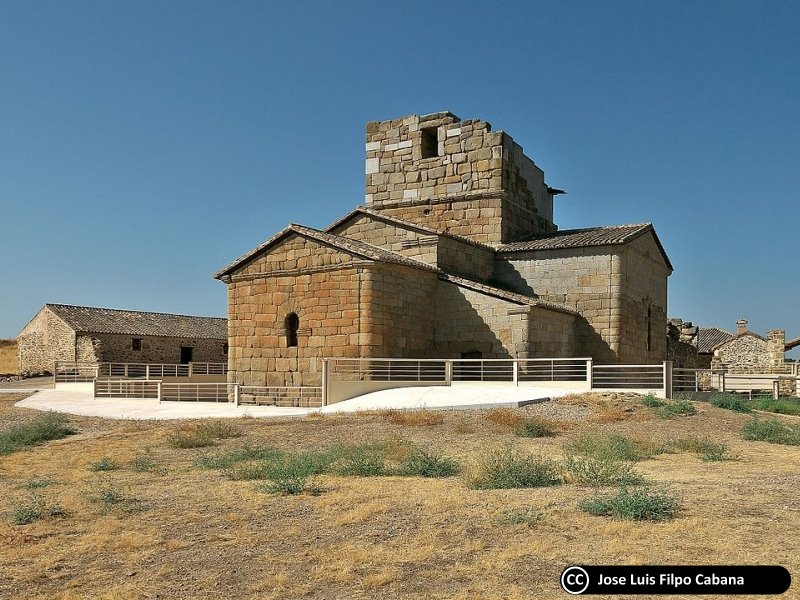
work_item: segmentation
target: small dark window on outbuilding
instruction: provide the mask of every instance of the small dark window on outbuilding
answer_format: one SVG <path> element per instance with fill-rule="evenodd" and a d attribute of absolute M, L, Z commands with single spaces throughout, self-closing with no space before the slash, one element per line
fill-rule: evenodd
<path fill-rule="evenodd" d="M 299 318 L 296 313 L 292 312 L 287 315 L 284 322 L 287 343 L 287 347 L 298 347 L 298 340 Z"/>
<path fill-rule="evenodd" d="M 142 339 L 140 338 L 132 338 L 132 350 L 135 351 L 141 351 L 142 349 Z"/>
<path fill-rule="evenodd" d="M 228 343 L 224 343 L 222 349 L 223 355 L 228 355 L 229 349 L 229 345 Z"/>
<path fill-rule="evenodd" d="M 421 158 L 430 158 L 439 156 L 438 149 L 438 130 L 435 126 L 430 128 L 425 128 L 421 130 Z"/>

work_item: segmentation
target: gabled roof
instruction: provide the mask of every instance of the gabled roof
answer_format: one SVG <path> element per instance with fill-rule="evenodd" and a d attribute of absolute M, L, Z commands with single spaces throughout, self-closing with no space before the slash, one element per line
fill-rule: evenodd
<path fill-rule="evenodd" d="M 444 273 L 441 273 L 438 279 L 491 296 L 516 303 L 522 305 L 529 305 L 574 315 L 579 315 L 578 311 L 564 305 L 551 302 L 544 301 L 537 298 L 516 293 L 473 281 L 465 278 Z"/>
<path fill-rule="evenodd" d="M 651 231 L 666 264 L 673 271 L 671 263 L 651 223 L 641 223 L 580 229 L 564 230 L 548 233 L 536 234 L 521 241 L 497 245 L 497 251 L 501 253 L 561 249 L 615 245 L 624 245 Z"/>
<path fill-rule="evenodd" d="M 731 333 L 716 327 L 712 327 L 710 328 L 699 328 L 697 336 L 697 345 L 698 353 L 703 354 L 710 354 L 714 347 L 735 336 Z"/>
<path fill-rule="evenodd" d="M 434 228 L 400 219 L 386 214 L 382 212 L 359 206 L 328 226 L 324 231 L 329 232 L 357 216 L 363 214 L 385 222 L 396 225 L 402 228 L 432 235 L 438 235 L 450 238 L 466 244 L 478 247 L 494 252 L 494 248 L 488 245 L 460 235 L 454 234 L 444 230 L 438 230 Z"/>
<path fill-rule="evenodd" d="M 768 342 L 767 338 L 749 330 L 745 330 L 736 334 L 732 334 L 729 338 L 721 341 L 714 345 L 711 349 L 712 352 L 723 345 L 734 340 L 742 337 L 749 336 L 754 337 L 764 342 Z"/>
<path fill-rule="evenodd" d="M 227 319 L 223 318 L 194 316 L 126 310 L 55 304 L 46 304 L 45 307 L 49 309 L 75 331 L 81 333 L 101 333 L 150 336 L 161 336 L 227 340 Z"/>
<path fill-rule="evenodd" d="M 313 240 L 319 243 L 359 257 L 380 262 L 397 264 L 434 272 L 441 272 L 438 268 L 391 251 L 359 241 L 296 224 L 291 224 L 271 238 L 214 273 L 213 277 L 218 279 L 222 277 L 265 252 L 284 239 L 294 234 Z"/>

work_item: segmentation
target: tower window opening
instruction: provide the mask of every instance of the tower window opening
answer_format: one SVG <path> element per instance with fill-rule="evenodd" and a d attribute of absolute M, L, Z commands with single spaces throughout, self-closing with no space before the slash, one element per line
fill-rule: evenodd
<path fill-rule="evenodd" d="M 438 147 L 438 128 L 434 127 L 429 128 L 425 128 L 421 130 L 421 158 L 430 158 L 439 156 Z"/>

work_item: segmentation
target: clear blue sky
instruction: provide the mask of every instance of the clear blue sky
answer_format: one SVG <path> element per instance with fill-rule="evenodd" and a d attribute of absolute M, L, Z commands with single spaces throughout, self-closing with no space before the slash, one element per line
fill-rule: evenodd
<path fill-rule="evenodd" d="M 782 327 L 790 337 L 800 336 L 798 224 L 800 213 L 800 3 L 763 1 L 418 3 L 189 2 L 23 1 L 0 2 L 0 337 L 14 337 L 45 301 L 196 314 L 225 315 L 225 288 L 210 273 L 293 221 L 321 228 L 363 201 L 365 122 L 447 109 L 464 118 L 479 117 L 510 133 L 546 172 L 548 184 L 569 191 L 557 199 L 556 220 L 561 228 L 653 221 L 676 269 L 670 280 L 669 315 L 730 329 L 744 315 L 756 331 Z"/>

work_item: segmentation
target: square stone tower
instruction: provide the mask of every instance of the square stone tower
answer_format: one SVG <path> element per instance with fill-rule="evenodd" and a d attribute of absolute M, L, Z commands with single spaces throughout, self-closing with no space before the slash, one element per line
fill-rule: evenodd
<path fill-rule="evenodd" d="M 492 132 L 490 123 L 478 119 L 462 120 L 448 111 L 424 115 L 412 115 L 400 119 L 366 123 L 366 206 L 398 218 L 488 243 L 506 243 L 520 240 L 534 234 L 552 232 L 558 229 L 553 221 L 553 196 L 562 192 L 545 185 L 543 171 L 523 153 L 522 147 L 503 131 Z"/>

